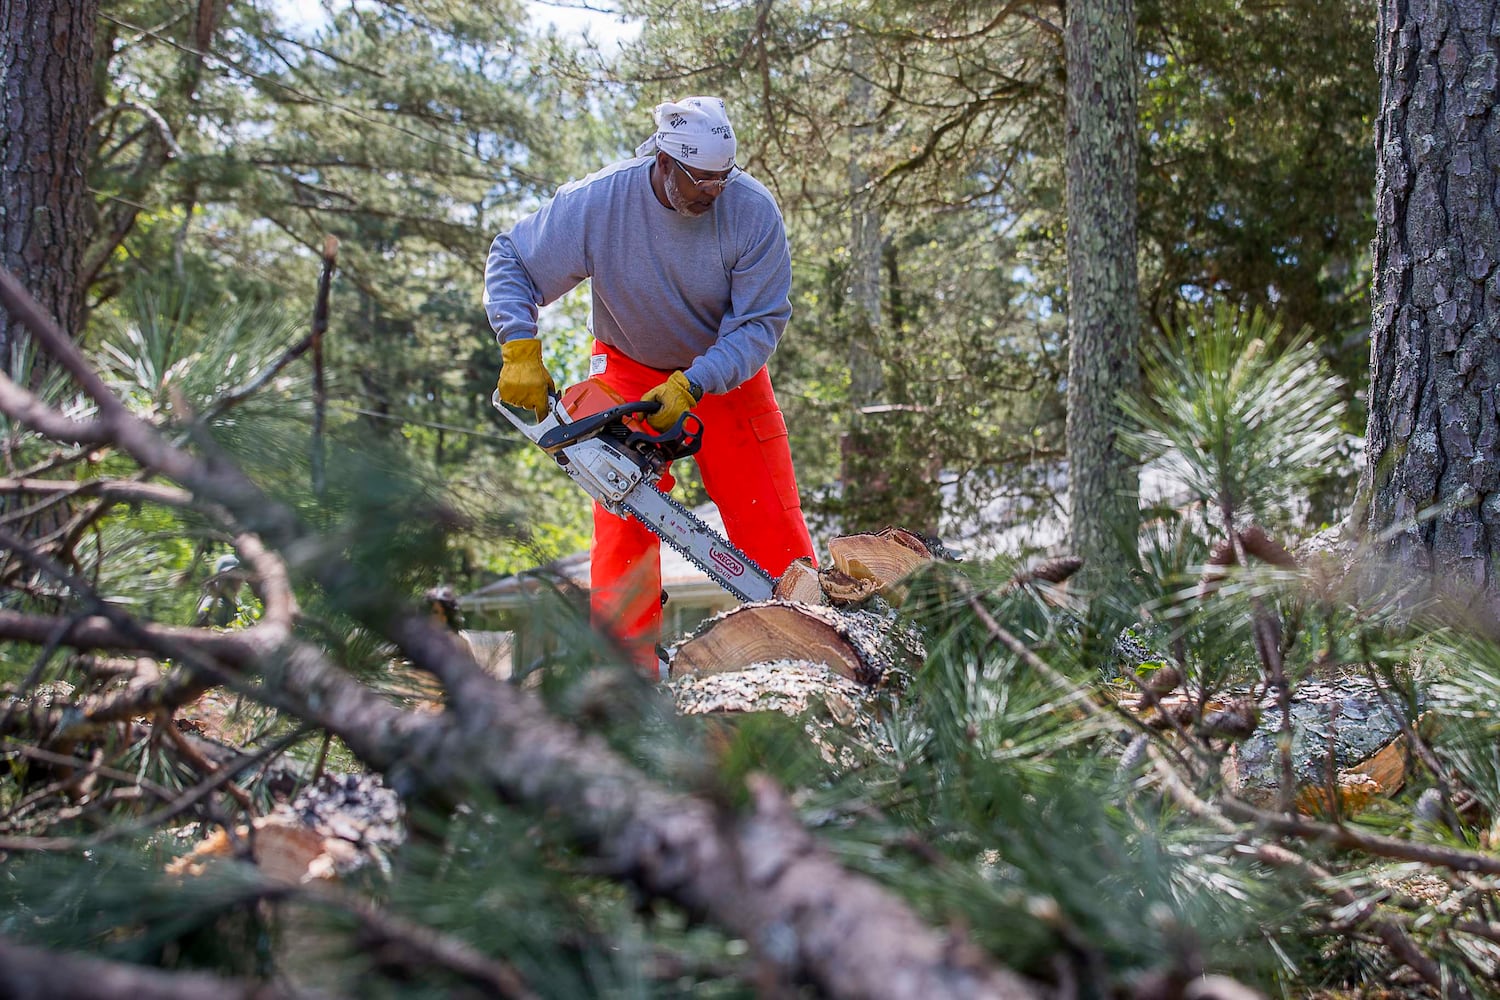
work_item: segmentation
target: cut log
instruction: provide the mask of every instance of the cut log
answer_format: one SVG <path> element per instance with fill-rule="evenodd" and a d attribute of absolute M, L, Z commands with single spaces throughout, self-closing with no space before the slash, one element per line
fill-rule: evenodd
<path fill-rule="evenodd" d="M 894 666 L 910 667 L 921 659 L 920 643 L 905 629 L 893 626 L 887 618 L 865 611 L 840 612 L 830 608 L 774 602 L 762 602 L 740 606 L 706 622 L 697 634 L 673 648 L 669 663 L 672 678 L 740 670 L 756 665 L 786 661 L 806 661 L 823 664 L 841 675 L 864 685 L 874 685 Z"/>
<path fill-rule="evenodd" d="M 714 722 L 705 724 L 704 734 L 707 751 L 722 756 L 734 743 L 737 718 L 755 713 L 777 712 L 802 721 L 804 733 L 829 765 L 856 766 L 848 747 L 849 736 L 871 747 L 884 747 L 874 691 L 839 675 L 822 664 L 799 661 L 762 664 L 745 670 L 684 677 L 668 682 L 678 711 L 683 715 L 714 716 Z"/>
<path fill-rule="evenodd" d="M 1306 680 L 1297 686 L 1292 699 L 1292 761 L 1298 787 L 1294 794 L 1299 808 L 1306 812 L 1326 815 L 1335 811 L 1329 794 L 1330 782 L 1338 795 L 1337 811 L 1347 815 L 1357 812 L 1377 796 L 1390 796 L 1400 789 L 1405 779 L 1406 744 L 1399 719 L 1371 681 L 1354 675 L 1324 680 Z M 1272 698 L 1262 703 L 1260 725 L 1249 739 L 1233 747 L 1222 768 L 1228 789 L 1253 804 L 1270 805 L 1276 801 L 1280 774 L 1279 737 L 1281 715 Z"/>
<path fill-rule="evenodd" d="M 773 600 L 810 605 L 822 605 L 828 603 L 821 585 L 819 572 L 808 558 L 799 558 L 790 564 L 776 583 L 773 589 Z"/>
<path fill-rule="evenodd" d="M 303 789 L 291 803 L 278 803 L 270 813 L 255 818 L 250 825 L 238 827 L 232 839 L 222 827 L 195 846 L 191 852 L 168 863 L 167 874 L 193 876 L 202 874 L 209 860 L 234 857 L 236 843 L 250 842 L 250 858 L 269 878 L 291 884 L 333 878 L 384 856 L 404 842 L 405 830 L 400 801 L 377 774 L 323 775 L 318 782 Z"/>
<path fill-rule="evenodd" d="M 1379 798 L 1394 795 L 1405 783 L 1408 748 L 1400 720 L 1372 682 L 1358 675 L 1301 681 L 1291 699 L 1291 754 L 1296 787 L 1292 794 L 1298 811 L 1315 816 L 1354 815 Z M 1105 693 L 1154 731 L 1170 733 L 1180 729 L 1199 737 L 1226 741 L 1231 744 L 1219 767 L 1227 791 L 1253 805 L 1267 809 L 1278 805 L 1281 778 L 1281 712 L 1275 696 L 1264 695 L 1257 701 L 1249 690 L 1226 691 L 1200 704 L 1196 696 L 1179 692 L 1160 694 L 1150 689 L 1157 678 L 1147 674 L 1132 685 L 1140 697 L 1130 700 L 1131 689 L 1121 684 Z M 1423 716 L 1419 728 L 1426 729 L 1431 715 Z"/>
<path fill-rule="evenodd" d="M 669 682 L 678 711 L 685 715 L 736 714 L 775 711 L 795 717 L 822 707 L 839 725 L 848 726 L 858 723 L 860 715 L 871 716 L 872 694 L 868 688 L 858 684 L 820 663 L 804 661 L 786 661 L 759 665 L 751 669 L 681 677 Z"/>
<path fill-rule="evenodd" d="M 919 536 L 900 528 L 887 528 L 878 533 L 864 533 L 835 537 L 829 541 L 829 552 L 834 568 L 853 578 L 874 580 L 878 593 L 895 605 L 905 596 L 900 582 L 920 567 L 934 560 L 934 553 Z"/>
<path fill-rule="evenodd" d="M 903 546 L 918 554 L 924 561 L 939 557 L 927 540 L 912 532 L 902 528 L 891 526 L 883 529 L 877 533 L 878 537 L 894 542 Z"/>
<path fill-rule="evenodd" d="M 880 586 L 880 582 L 872 577 L 856 577 L 835 567 L 828 567 L 821 571 L 818 576 L 820 591 L 826 598 L 826 603 L 839 607 L 855 606 L 875 596 Z"/>

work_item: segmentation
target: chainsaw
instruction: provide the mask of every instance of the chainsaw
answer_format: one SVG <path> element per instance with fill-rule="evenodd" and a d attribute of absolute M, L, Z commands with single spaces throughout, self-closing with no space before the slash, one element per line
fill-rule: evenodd
<path fill-rule="evenodd" d="M 588 379 L 558 394 L 549 392 L 547 415 L 531 423 L 500 401 L 497 389 L 491 403 L 518 429 L 553 458 L 592 498 L 618 517 L 628 513 L 740 600 L 751 602 L 771 599 L 776 580 L 682 505 L 654 485 L 673 460 L 695 454 L 702 444 L 703 424 L 691 411 L 683 414 L 671 428 L 657 434 L 640 418 L 657 410 L 661 404 L 654 401 L 626 401 L 597 379 Z"/>

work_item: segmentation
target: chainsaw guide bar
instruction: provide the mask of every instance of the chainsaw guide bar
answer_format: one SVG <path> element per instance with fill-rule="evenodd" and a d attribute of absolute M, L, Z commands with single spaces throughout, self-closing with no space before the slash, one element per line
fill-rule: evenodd
<path fill-rule="evenodd" d="M 497 390 L 492 397 L 492 405 L 526 436 L 554 458 L 560 467 L 594 499 L 616 516 L 631 515 L 734 596 L 747 603 L 771 599 L 776 580 L 686 508 L 653 485 L 674 459 L 696 453 L 704 427 L 695 415 L 686 412 L 673 428 L 659 434 L 652 433 L 637 419 L 660 405 L 653 402 L 623 403 L 575 418 L 565 404 L 566 396 L 549 394 L 547 416 L 530 424 L 501 402 Z"/>

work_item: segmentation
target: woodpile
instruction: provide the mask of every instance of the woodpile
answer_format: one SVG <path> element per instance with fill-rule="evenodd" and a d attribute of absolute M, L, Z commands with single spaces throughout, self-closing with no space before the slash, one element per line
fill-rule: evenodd
<path fill-rule="evenodd" d="M 829 542 L 829 560 L 819 568 L 806 559 L 794 562 L 777 583 L 772 600 L 739 606 L 710 620 L 670 652 L 670 685 L 680 713 L 719 716 L 776 711 L 806 719 L 814 726 L 837 725 L 857 736 L 872 715 L 875 689 L 895 671 L 916 672 L 926 658 L 922 638 L 901 623 L 895 611 L 906 598 L 911 575 L 948 554 L 939 545 L 898 528 L 837 537 Z M 1292 698 L 1292 752 L 1297 810 L 1310 815 L 1351 815 L 1398 791 L 1405 779 L 1408 748 L 1398 719 L 1371 682 L 1359 677 L 1302 681 Z M 1182 691 L 1182 675 L 1174 666 L 1162 665 L 1138 674 L 1121 704 L 1157 733 L 1215 742 L 1224 750 L 1221 774 L 1228 792 L 1254 805 L 1271 805 L 1279 800 L 1281 713 L 1274 697 L 1230 690 L 1205 699 Z M 1007 589 L 1033 584 L 1062 585 L 1081 565 L 1075 557 L 1057 557 L 1039 563 L 1013 577 Z M 1251 527 L 1238 535 L 1246 556 L 1278 567 L 1293 563 L 1290 554 L 1262 532 Z M 1226 543 L 1215 550 L 1199 589 L 1205 596 L 1217 590 L 1236 554 Z"/>

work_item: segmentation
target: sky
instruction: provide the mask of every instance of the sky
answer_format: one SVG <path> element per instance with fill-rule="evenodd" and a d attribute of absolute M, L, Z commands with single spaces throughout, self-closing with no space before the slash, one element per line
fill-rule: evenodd
<path fill-rule="evenodd" d="M 626 40 L 638 32 L 639 24 L 625 23 L 617 14 L 581 6 L 579 0 L 526 0 L 525 4 L 534 23 L 540 26 L 553 23 L 562 34 L 581 37 L 586 29 L 593 40 L 603 45 L 619 40 Z M 609 6 L 607 0 L 582 0 L 583 4 L 592 2 L 593 7 Z"/>
<path fill-rule="evenodd" d="M 631 39 L 638 30 L 638 24 L 627 23 L 611 10 L 600 9 L 612 7 L 610 0 L 523 0 L 523 4 L 535 25 L 540 28 L 550 24 L 555 26 L 561 34 L 581 37 L 586 30 L 594 41 L 607 48 L 611 42 Z M 287 23 L 311 29 L 324 23 L 323 5 L 305 0 L 273 0 L 276 11 Z"/>

